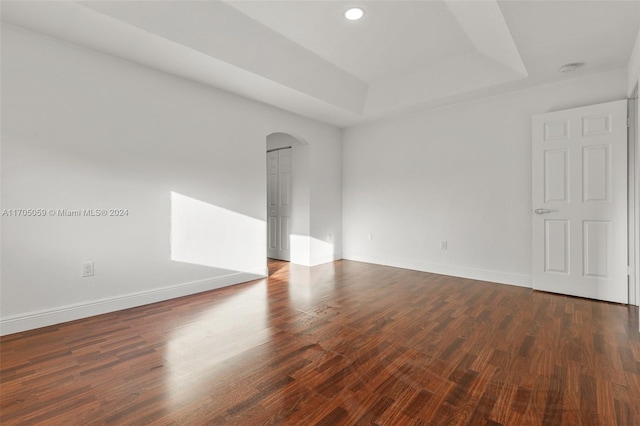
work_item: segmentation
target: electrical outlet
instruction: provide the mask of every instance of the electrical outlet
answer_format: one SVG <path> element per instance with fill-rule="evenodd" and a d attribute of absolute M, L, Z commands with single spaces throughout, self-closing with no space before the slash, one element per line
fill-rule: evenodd
<path fill-rule="evenodd" d="M 445 239 L 445 241 L 441 241 L 441 250 L 446 251 L 448 248 L 448 243 Z"/>
<path fill-rule="evenodd" d="M 327 235 L 327 241 L 330 242 L 332 241 L 332 235 L 333 234 L 329 233 Z"/>
<path fill-rule="evenodd" d="M 370 233 L 368 235 L 368 240 L 371 241 L 373 240 L 373 235 L 374 234 Z"/>
<path fill-rule="evenodd" d="M 92 261 L 88 262 L 84 262 L 82 265 L 82 276 L 85 277 L 89 277 L 94 276 L 94 263 L 95 262 Z"/>

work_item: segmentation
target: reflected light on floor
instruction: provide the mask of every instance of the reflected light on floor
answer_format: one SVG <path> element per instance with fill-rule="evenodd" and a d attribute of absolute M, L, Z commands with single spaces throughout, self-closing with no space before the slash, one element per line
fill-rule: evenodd
<path fill-rule="evenodd" d="M 171 402 L 178 404 L 199 391 L 199 383 L 211 380 L 219 369 L 224 369 L 226 360 L 233 358 L 246 351 L 267 343 L 273 336 L 268 322 L 267 279 L 250 285 L 242 292 L 234 291 L 232 296 L 220 293 L 211 297 L 220 298 L 220 302 L 209 308 L 200 315 L 195 315 L 183 326 L 175 328 L 171 333 L 163 355 L 167 362 L 166 368 L 169 373 L 166 378 L 166 390 L 172 394 Z"/>
<path fill-rule="evenodd" d="M 329 297 L 333 294 L 335 284 L 334 280 L 335 274 L 335 266 L 332 262 L 312 268 L 295 265 L 290 265 L 289 270 L 289 285 L 288 292 L 292 307 L 306 312 L 318 306 L 318 301 L 322 305 L 322 300 Z"/>

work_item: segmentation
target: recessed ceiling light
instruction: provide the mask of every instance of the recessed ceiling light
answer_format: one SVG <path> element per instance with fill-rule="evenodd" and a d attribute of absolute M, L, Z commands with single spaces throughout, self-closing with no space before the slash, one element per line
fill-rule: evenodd
<path fill-rule="evenodd" d="M 358 20 L 362 18 L 364 14 L 364 10 L 360 8 L 356 7 L 349 9 L 345 11 L 344 15 L 346 19 L 354 21 L 354 20 Z"/>
<path fill-rule="evenodd" d="M 574 71 L 578 68 L 584 65 L 584 63 L 569 63 L 563 65 L 559 68 L 559 72 L 564 73 L 569 73 Z"/>

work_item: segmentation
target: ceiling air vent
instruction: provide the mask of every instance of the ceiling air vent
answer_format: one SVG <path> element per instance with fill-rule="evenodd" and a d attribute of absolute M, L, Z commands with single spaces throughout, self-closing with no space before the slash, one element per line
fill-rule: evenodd
<path fill-rule="evenodd" d="M 559 72 L 564 73 L 569 73 L 574 71 L 578 68 L 584 65 L 584 63 L 568 63 L 563 65 L 559 68 Z"/>

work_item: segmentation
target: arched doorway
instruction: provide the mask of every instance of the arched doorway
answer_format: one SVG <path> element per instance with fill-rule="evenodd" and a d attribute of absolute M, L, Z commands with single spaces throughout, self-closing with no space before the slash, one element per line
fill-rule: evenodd
<path fill-rule="evenodd" d="M 284 132 L 275 132 L 266 137 L 267 185 L 267 257 L 289 261 L 297 264 L 310 265 L 310 199 L 309 146 L 307 142 L 300 138 Z"/>

